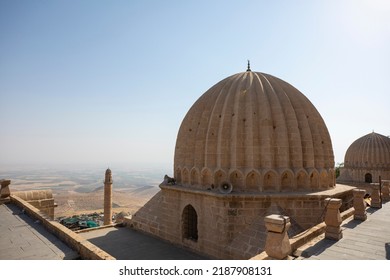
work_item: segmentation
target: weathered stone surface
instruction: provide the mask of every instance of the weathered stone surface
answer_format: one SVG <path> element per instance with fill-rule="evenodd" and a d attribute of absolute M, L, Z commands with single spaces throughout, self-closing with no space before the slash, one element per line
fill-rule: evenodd
<path fill-rule="evenodd" d="M 335 184 L 333 151 L 330 136 L 323 120 L 318 112 L 304 95 L 286 82 L 267 74 L 248 71 L 233 75 L 219 82 L 202 95 L 189 111 L 181 124 L 176 143 L 174 165 L 174 176 L 178 184 L 201 189 L 218 188 L 224 183 L 230 184 L 235 191 L 258 192 L 265 191 L 276 192 L 319 190 L 332 188 Z"/>
<path fill-rule="evenodd" d="M 380 195 L 379 185 L 372 185 L 371 200 L 371 207 L 376 208 L 380 208 L 382 207 L 382 203 Z"/>
<path fill-rule="evenodd" d="M 48 219 L 52 220 L 54 219 L 55 209 L 57 206 L 55 202 L 53 197 L 52 190 L 48 189 L 50 190 L 36 190 L 28 191 L 12 192 L 12 196 L 18 197 L 24 200 L 28 203 L 39 209 L 47 218 Z"/>
<path fill-rule="evenodd" d="M 228 77 L 218 83 L 199 98 L 188 112 L 181 125 L 176 142 L 174 165 L 174 177 L 176 184 L 170 184 L 166 181 L 160 185 L 161 191 L 134 215 L 130 223 L 135 228 L 158 236 L 169 241 L 221 259 L 247 259 L 264 250 L 266 239 L 266 227 L 263 218 L 268 214 L 281 214 L 289 216 L 294 222 L 291 227 L 294 232 L 302 231 L 316 224 L 321 220 L 325 197 L 352 197 L 352 192 L 341 186 L 335 187 L 334 159 L 331 141 L 326 125 L 318 112 L 305 96 L 286 82 L 267 74 L 249 71 Z M 278 230 L 277 225 L 269 225 L 271 230 Z M 191 238 L 187 238 L 188 232 L 192 232 Z M 186 209 L 191 209 L 191 218 Z"/>
<path fill-rule="evenodd" d="M 265 251 L 269 257 L 277 259 L 285 259 L 291 252 L 291 247 L 289 239 L 287 232 L 291 225 L 289 217 L 277 215 L 269 215 L 264 218 L 265 225 L 268 231 L 267 236 L 265 247 Z"/>
<path fill-rule="evenodd" d="M 267 227 L 268 232 L 270 232 L 281 233 L 285 231 L 287 222 L 288 223 L 290 223 L 290 219 L 289 217 L 273 214 L 274 215 L 269 215 L 264 218 L 266 229 Z"/>
<path fill-rule="evenodd" d="M 390 201 L 390 180 L 383 180 L 382 183 L 383 183 L 382 188 L 382 197 L 383 201 Z"/>
<path fill-rule="evenodd" d="M 7 180 L 3 179 L 1 180 L 0 181 L 0 187 L 1 185 L 0 192 L 0 198 L 6 198 L 10 196 L 10 191 L 9 186 L 11 182 L 11 180 Z"/>
<path fill-rule="evenodd" d="M 29 215 L 33 219 L 38 221 L 49 231 L 74 250 L 80 254 L 81 258 L 85 259 L 98 260 L 106 259 L 109 260 L 114 258 L 102 250 L 83 238 L 78 234 L 74 232 L 57 222 L 48 220 L 39 209 L 33 206 L 29 203 L 17 196 L 11 194 L 11 202 L 19 207 L 24 210 L 25 214 Z"/>
<path fill-rule="evenodd" d="M 355 210 L 354 215 L 354 219 L 357 220 L 366 220 L 367 218 L 366 207 L 366 203 L 364 199 L 364 198 L 366 191 L 361 189 L 356 189 L 354 190 L 353 191 L 353 206 Z"/>
<path fill-rule="evenodd" d="M 342 221 L 341 217 L 340 212 L 339 210 L 342 204 L 342 199 L 326 198 L 325 202 L 327 206 L 325 220 L 326 228 L 325 232 L 325 236 L 327 239 L 338 240 L 342 238 L 342 234 L 341 225 Z"/>

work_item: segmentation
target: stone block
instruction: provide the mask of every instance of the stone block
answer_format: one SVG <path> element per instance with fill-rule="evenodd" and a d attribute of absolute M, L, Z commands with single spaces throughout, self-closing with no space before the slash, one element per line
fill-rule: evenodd
<path fill-rule="evenodd" d="M 382 201 L 381 201 L 379 189 L 379 185 L 374 185 L 372 186 L 371 199 L 371 207 L 376 208 L 381 208 L 382 206 Z"/>
<path fill-rule="evenodd" d="M 342 199 L 328 198 L 324 200 L 326 205 L 327 205 L 326 210 L 325 221 L 326 227 L 325 234 L 325 238 L 331 239 L 334 240 L 338 240 L 342 238 L 341 225 L 342 221 L 341 217 L 340 212 L 339 210 L 342 204 Z"/>
<path fill-rule="evenodd" d="M 366 194 L 365 190 L 361 189 L 354 189 L 353 192 L 353 206 L 355 210 L 354 215 L 354 219 L 357 220 L 365 220 L 367 219 L 366 208 L 366 203 L 364 200 L 365 192 Z"/>
<path fill-rule="evenodd" d="M 340 240 L 343 236 L 342 232 L 341 227 L 336 227 L 328 226 L 326 227 L 325 238 L 333 240 Z"/>
<path fill-rule="evenodd" d="M 291 247 L 287 233 L 290 226 L 290 221 L 289 217 L 278 215 L 273 214 L 265 217 L 264 221 L 266 227 L 268 231 L 266 241 L 265 250 L 268 255 L 269 256 L 276 259 L 285 259 L 291 252 Z"/>
<path fill-rule="evenodd" d="M 10 196 L 10 191 L 9 186 L 11 182 L 11 180 L 7 180 L 1 179 L 3 180 L 0 180 L 1 189 L 0 190 L 0 198 L 6 198 Z"/>
<path fill-rule="evenodd" d="M 384 182 L 382 188 L 382 197 L 383 201 L 390 201 L 390 182 Z"/>

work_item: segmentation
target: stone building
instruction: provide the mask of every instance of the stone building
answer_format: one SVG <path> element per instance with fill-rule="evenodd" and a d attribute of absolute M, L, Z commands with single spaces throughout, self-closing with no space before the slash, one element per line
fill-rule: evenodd
<path fill-rule="evenodd" d="M 383 179 L 390 179 L 390 138 L 380 134 L 372 132 L 354 141 L 349 147 L 346 152 L 344 160 L 344 167 L 340 171 L 340 177 L 336 180 L 341 181 L 359 183 L 379 183 L 379 175 Z"/>
<path fill-rule="evenodd" d="M 335 185 L 333 148 L 327 128 L 320 114 L 309 100 L 293 86 L 282 80 L 271 75 L 251 71 L 248 64 L 248 71 L 230 76 L 213 86 L 196 101 L 183 120 L 178 133 L 174 158 L 174 182 L 166 179 L 160 186 L 161 190 L 132 217 L 132 227 L 215 258 L 224 259 L 247 259 L 263 251 L 266 235 L 264 216 L 268 214 L 282 214 L 291 217 L 292 229 L 297 233 L 318 223 L 323 212 L 325 197 L 343 197 L 351 195 L 350 188 Z"/>

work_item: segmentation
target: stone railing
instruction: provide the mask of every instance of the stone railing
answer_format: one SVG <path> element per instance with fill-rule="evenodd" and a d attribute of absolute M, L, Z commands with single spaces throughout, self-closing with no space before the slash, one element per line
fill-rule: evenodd
<path fill-rule="evenodd" d="M 78 253 L 82 259 L 93 260 L 114 260 L 116 259 L 109 254 L 93 244 L 81 236 L 55 221 L 51 221 L 47 219 L 47 215 L 29 203 L 17 196 L 11 195 L 11 202 L 16 205 L 20 208 L 24 210 L 25 213 L 34 219 L 39 221 L 46 229 Z"/>
<path fill-rule="evenodd" d="M 325 239 L 340 240 L 343 236 L 341 226 L 342 221 L 353 215 L 355 220 L 367 220 L 366 204 L 364 197 L 367 191 L 360 189 L 353 189 L 353 208 L 340 213 L 340 208 L 342 204 L 342 199 L 329 198 L 325 199 L 326 210 L 325 221 L 290 239 L 289 238 L 287 232 L 290 226 L 290 217 L 278 215 L 269 215 L 264 218 L 265 225 L 268 230 L 265 248 L 264 252 L 252 258 L 254 260 L 263 260 L 276 259 L 280 260 L 287 259 L 293 259 L 290 254 L 309 241 L 325 232 Z M 384 187 L 382 191 L 386 192 Z"/>

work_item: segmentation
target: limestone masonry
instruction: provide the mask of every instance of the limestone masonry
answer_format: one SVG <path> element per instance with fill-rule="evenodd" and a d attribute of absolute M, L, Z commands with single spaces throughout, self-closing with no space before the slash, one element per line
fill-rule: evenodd
<path fill-rule="evenodd" d="M 354 141 L 347 150 L 344 161 L 344 168 L 340 169 L 341 173 L 338 181 L 342 182 L 369 183 L 379 183 L 379 175 L 384 179 L 390 178 L 390 138 L 380 134 L 372 132 Z"/>
<path fill-rule="evenodd" d="M 112 183 L 113 185 L 112 177 L 112 173 L 110 169 L 107 169 L 105 173 L 104 190 L 104 225 L 108 225 L 112 224 Z"/>
<path fill-rule="evenodd" d="M 264 251 L 267 232 L 263 217 L 275 214 L 289 217 L 291 226 L 289 232 L 296 234 L 323 221 L 324 198 L 333 197 L 348 201 L 352 196 L 352 187 L 335 184 L 333 148 L 327 128 L 320 114 L 308 99 L 293 86 L 271 75 L 251 71 L 248 65 L 248 71 L 230 76 L 212 87 L 197 100 L 185 117 L 178 132 L 174 160 L 174 180 L 165 180 L 160 186 L 161 190 L 133 216 L 131 223 L 132 227 L 215 258 L 224 259 L 248 259 Z M 348 206 L 343 204 L 342 209 Z"/>

